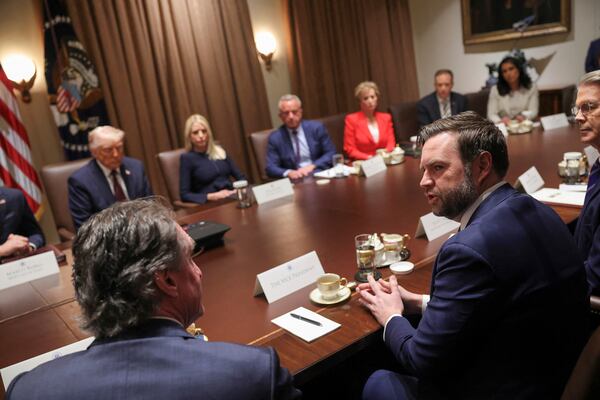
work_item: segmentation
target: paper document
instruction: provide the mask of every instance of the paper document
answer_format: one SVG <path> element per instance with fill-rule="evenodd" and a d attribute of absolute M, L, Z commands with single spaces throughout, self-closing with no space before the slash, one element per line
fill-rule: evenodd
<path fill-rule="evenodd" d="M 585 198 L 585 192 L 577 191 L 562 191 L 555 188 L 543 188 L 530 195 L 539 201 L 543 202 L 576 206 L 583 206 Z"/>
<path fill-rule="evenodd" d="M 300 307 L 270 321 L 283 329 L 299 337 L 307 342 L 311 342 L 318 338 L 327 334 L 335 330 L 342 325 L 324 317 L 303 307 Z M 321 326 L 295 318 L 291 316 L 292 313 L 319 323 L 321 324 Z"/>

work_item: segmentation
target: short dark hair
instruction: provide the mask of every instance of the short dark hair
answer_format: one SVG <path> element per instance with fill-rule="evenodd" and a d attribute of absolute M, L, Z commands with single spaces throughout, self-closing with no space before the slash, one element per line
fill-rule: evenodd
<path fill-rule="evenodd" d="M 452 80 L 453 80 L 453 72 L 449 69 L 440 69 L 436 71 L 434 75 L 434 79 L 438 77 L 437 76 L 444 74 L 446 74 L 450 75 Z"/>
<path fill-rule="evenodd" d="M 78 231 L 73 246 L 74 262 L 72 276 L 76 298 L 82 310 L 83 318 L 82 327 L 90 331 L 99 338 L 115 336 L 128 328 L 136 326 L 152 316 L 160 300 L 154 281 L 154 274 L 160 271 L 180 268 L 179 261 L 181 252 L 177 227 L 170 210 L 160 203 L 158 198 L 119 202 L 91 217 Z"/>
<path fill-rule="evenodd" d="M 484 151 L 490 152 L 492 159 L 493 169 L 501 179 L 506 175 L 509 165 L 509 160 L 506 142 L 504 136 L 494 123 L 480 116 L 475 112 L 471 111 L 467 111 L 456 115 L 435 121 L 432 123 L 423 127 L 419 133 L 419 142 L 424 145 L 427 140 L 441 133 L 446 132 L 454 133 L 458 135 L 458 143 L 460 155 L 462 160 L 465 165 L 470 164 L 478 155 Z"/>
<path fill-rule="evenodd" d="M 520 60 L 512 56 L 508 56 L 503 58 L 498 67 L 498 78 L 497 87 L 498 93 L 502 96 L 509 94 L 511 90 L 509 85 L 504 78 L 502 74 L 502 65 L 508 62 L 512 63 L 518 69 L 519 75 L 519 82 L 520 86 L 530 90 L 532 83 L 532 79 L 525 70 L 524 63 Z"/>

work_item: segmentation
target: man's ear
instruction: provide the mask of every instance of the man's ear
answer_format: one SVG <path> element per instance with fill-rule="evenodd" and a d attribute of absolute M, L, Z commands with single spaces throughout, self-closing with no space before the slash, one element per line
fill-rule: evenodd
<path fill-rule="evenodd" d="M 178 290 L 176 282 L 171 276 L 169 270 L 165 270 L 154 273 L 154 281 L 158 289 L 165 295 L 171 297 L 178 297 Z"/>
<path fill-rule="evenodd" d="M 484 151 L 477 156 L 472 164 L 474 181 L 475 180 L 480 186 L 486 178 L 491 174 L 493 169 L 492 158 L 491 153 L 487 151 Z"/>

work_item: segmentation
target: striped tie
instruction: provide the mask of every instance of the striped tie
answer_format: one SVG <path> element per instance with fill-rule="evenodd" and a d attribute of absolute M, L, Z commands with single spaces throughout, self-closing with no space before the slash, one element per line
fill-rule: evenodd
<path fill-rule="evenodd" d="M 292 136 L 294 139 L 295 148 L 296 166 L 299 167 L 301 157 L 300 154 L 300 145 L 298 137 L 298 132 L 295 130 L 292 131 Z"/>
<path fill-rule="evenodd" d="M 589 192 L 597 182 L 599 177 L 600 177 L 600 159 L 597 159 L 595 163 L 593 165 L 590 172 L 588 179 L 588 184 L 587 191 Z"/>
<path fill-rule="evenodd" d="M 450 103 L 449 99 L 447 99 L 443 104 L 443 113 L 442 118 L 445 118 L 451 116 Z"/>

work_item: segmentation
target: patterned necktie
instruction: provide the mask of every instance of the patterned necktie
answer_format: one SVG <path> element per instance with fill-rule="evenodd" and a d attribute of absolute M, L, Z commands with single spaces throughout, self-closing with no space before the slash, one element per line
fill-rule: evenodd
<path fill-rule="evenodd" d="M 296 165 L 299 166 L 300 162 L 300 146 L 298 137 L 298 133 L 296 130 L 292 130 L 292 135 L 294 139 L 295 147 Z"/>
<path fill-rule="evenodd" d="M 587 192 L 590 192 L 593 187 L 597 182 L 600 176 L 600 159 L 597 159 L 596 161 L 591 168 L 588 180 Z"/>
<path fill-rule="evenodd" d="M 445 118 L 451 116 L 450 106 L 450 102 L 448 98 L 443 104 L 443 113 L 442 118 Z"/>
<path fill-rule="evenodd" d="M 112 170 L 111 173 L 112 180 L 114 192 L 115 197 L 118 202 L 126 201 L 127 199 L 121 186 L 117 178 L 118 173 L 117 170 Z"/>

